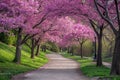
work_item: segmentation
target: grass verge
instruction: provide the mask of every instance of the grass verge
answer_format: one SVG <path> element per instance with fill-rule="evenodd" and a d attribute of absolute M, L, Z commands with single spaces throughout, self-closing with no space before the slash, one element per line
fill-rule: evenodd
<path fill-rule="evenodd" d="M 0 42 L 0 80 L 10 80 L 12 76 L 17 74 L 22 73 L 29 71 L 34 70 L 38 68 L 48 62 L 47 58 L 45 57 L 45 53 L 43 52 L 42 51 L 38 57 L 35 57 L 35 59 L 30 59 L 30 50 L 27 46 L 23 46 L 22 55 L 21 63 L 22 62 L 20 65 L 18 65 L 12 62 L 13 58 L 14 58 L 15 48 L 16 47 L 6 45 L 6 44 Z"/>
<path fill-rule="evenodd" d="M 93 77 L 99 77 L 100 80 L 120 80 L 120 76 L 111 76 L 109 75 L 110 71 L 110 69 L 104 66 L 100 67 L 96 67 L 96 65 L 94 64 L 92 59 L 90 58 L 83 58 L 82 60 L 80 56 L 71 56 L 70 54 L 64 53 L 62 55 L 67 58 L 69 58 L 75 60 L 80 63 L 80 68 L 84 75 L 85 75 L 92 78 Z"/>

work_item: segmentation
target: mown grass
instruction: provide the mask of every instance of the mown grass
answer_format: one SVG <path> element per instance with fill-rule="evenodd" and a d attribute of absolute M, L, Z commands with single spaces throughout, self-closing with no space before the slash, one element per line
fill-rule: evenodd
<path fill-rule="evenodd" d="M 23 46 L 22 51 L 22 57 L 21 62 L 23 62 L 19 65 L 12 62 L 12 61 L 14 57 L 15 51 L 15 47 L 6 45 L 6 44 L 0 42 L 0 80 L 10 80 L 10 78 L 14 75 L 21 73 L 23 73 L 27 71 L 34 70 L 38 68 L 48 62 L 47 58 L 45 57 L 45 53 L 43 52 L 42 51 L 38 57 L 35 57 L 35 59 L 30 59 L 30 50 L 27 46 Z"/>
<path fill-rule="evenodd" d="M 80 56 L 72 56 L 66 53 L 63 53 L 65 54 L 61 54 L 65 57 L 70 58 L 74 60 L 75 60 L 80 63 L 80 68 L 84 75 L 88 76 L 89 77 L 99 77 L 100 79 L 101 80 L 120 80 L 120 76 L 110 76 L 110 69 L 104 66 L 100 67 L 96 67 L 96 64 L 94 64 L 92 58 L 83 58 L 82 60 Z"/>

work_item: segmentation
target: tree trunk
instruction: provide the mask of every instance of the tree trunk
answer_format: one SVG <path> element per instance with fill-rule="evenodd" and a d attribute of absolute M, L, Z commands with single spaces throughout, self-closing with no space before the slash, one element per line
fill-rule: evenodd
<path fill-rule="evenodd" d="M 98 67 L 102 66 L 102 35 L 103 29 L 104 28 L 100 27 L 100 34 L 98 36 L 98 47 L 97 60 L 97 66 L 100 66 Z"/>
<path fill-rule="evenodd" d="M 46 46 L 45 44 L 44 51 L 45 53 L 46 51 Z"/>
<path fill-rule="evenodd" d="M 115 45 L 113 55 L 112 66 L 111 71 L 111 75 L 120 75 L 120 31 L 119 31 L 116 37 L 115 41 Z"/>
<path fill-rule="evenodd" d="M 67 50 L 68 53 L 70 53 L 70 47 L 68 47 Z"/>
<path fill-rule="evenodd" d="M 63 50 L 61 46 L 60 48 L 60 52 L 63 52 Z"/>
<path fill-rule="evenodd" d="M 80 55 L 82 59 L 83 57 L 83 53 L 82 49 L 83 47 L 83 43 L 80 43 Z"/>
<path fill-rule="evenodd" d="M 71 55 L 74 56 L 74 51 L 72 50 L 74 50 L 72 46 L 71 49 Z"/>
<path fill-rule="evenodd" d="M 93 49 L 94 57 L 93 58 L 95 62 L 97 58 L 96 50 L 97 52 L 96 47 L 96 36 L 95 38 L 95 42 L 93 42 Z"/>
<path fill-rule="evenodd" d="M 37 45 L 37 50 L 35 55 L 38 56 L 39 56 L 40 50 L 40 45 Z"/>
<path fill-rule="evenodd" d="M 95 41 L 95 45 L 94 56 L 94 60 L 98 59 L 97 58 L 96 50 L 97 52 L 96 47 L 96 43 Z"/>
<path fill-rule="evenodd" d="M 34 59 L 34 54 L 35 56 L 34 52 L 35 48 L 34 39 L 30 40 L 32 41 L 31 52 L 31 58 Z"/>
<path fill-rule="evenodd" d="M 46 45 L 43 45 L 42 47 L 42 51 L 45 52 L 46 52 Z"/>
<path fill-rule="evenodd" d="M 22 43 L 21 45 L 22 39 L 22 30 L 23 29 L 19 28 L 17 37 L 16 48 L 15 57 L 13 61 L 14 62 L 18 64 L 22 63 L 21 62 L 21 53 Z"/>

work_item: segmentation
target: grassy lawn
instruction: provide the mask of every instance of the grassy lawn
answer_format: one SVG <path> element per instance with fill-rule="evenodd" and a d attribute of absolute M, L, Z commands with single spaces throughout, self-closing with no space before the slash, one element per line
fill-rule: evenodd
<path fill-rule="evenodd" d="M 96 67 L 95 63 L 94 65 L 92 59 L 90 58 L 85 58 L 81 59 L 80 56 L 72 56 L 68 54 L 64 53 L 63 56 L 69 58 L 73 59 L 74 60 L 75 60 L 80 63 L 80 68 L 84 75 L 88 76 L 89 77 L 99 77 L 100 79 L 101 80 L 120 80 L 120 76 L 111 76 L 109 75 L 110 71 L 110 69 L 105 67 L 105 66 L 100 67 Z"/>
<path fill-rule="evenodd" d="M 19 65 L 16 64 L 12 62 L 12 61 L 14 57 L 15 51 L 15 47 L 11 46 L 9 46 L 0 42 L 0 80 L 10 80 L 11 77 L 16 74 L 23 73 L 27 71 L 34 70 L 38 68 L 48 62 L 47 58 L 45 57 L 45 53 L 43 52 L 40 53 L 40 56 L 36 57 L 34 58 L 36 59 L 30 59 L 30 50 L 27 46 L 23 46 L 22 51 L 22 60 L 21 58 L 22 63 Z"/>
<path fill-rule="evenodd" d="M 103 58 L 103 61 L 106 62 L 111 63 L 112 62 L 112 58 Z"/>

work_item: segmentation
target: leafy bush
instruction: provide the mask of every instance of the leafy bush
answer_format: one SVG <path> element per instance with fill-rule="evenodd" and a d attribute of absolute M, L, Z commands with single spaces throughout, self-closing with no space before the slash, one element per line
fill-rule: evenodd
<path fill-rule="evenodd" d="M 59 52 L 59 48 L 55 43 L 51 42 L 47 42 L 43 44 L 42 43 L 41 48 L 45 48 L 51 51 L 55 52 Z"/>
<path fill-rule="evenodd" d="M 51 51 L 55 52 L 59 52 L 59 47 L 57 45 L 53 44 L 52 45 Z"/>
<path fill-rule="evenodd" d="M 9 45 L 14 45 L 16 41 L 16 38 L 13 32 L 8 32 L 10 33 L 0 33 L 0 41 L 5 43 Z"/>

